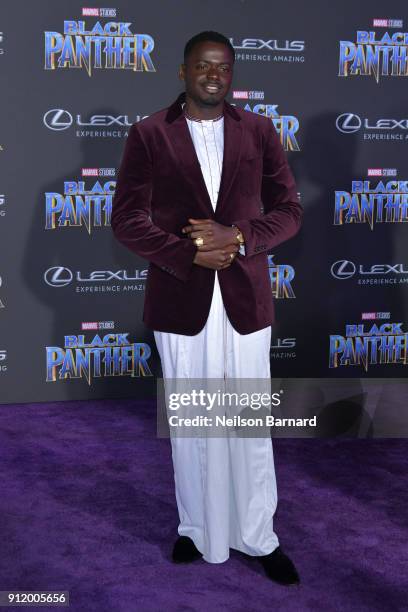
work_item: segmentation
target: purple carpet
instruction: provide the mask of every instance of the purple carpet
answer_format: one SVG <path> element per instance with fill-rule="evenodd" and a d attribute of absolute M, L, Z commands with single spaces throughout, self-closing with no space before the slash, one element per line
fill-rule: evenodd
<path fill-rule="evenodd" d="M 95 401 L 1 406 L 1 489 L 0 502 L 1 546 L 0 590 L 70 590 L 70 610 L 87 612 L 180 611 L 230 610 L 235 611 L 390 611 L 408 609 L 408 440 L 327 440 L 277 439 L 274 443 L 279 499 L 275 525 L 283 549 L 295 560 L 303 583 L 297 587 L 281 587 L 265 578 L 259 562 L 233 551 L 228 562 L 215 566 L 200 560 L 189 566 L 174 566 L 169 559 L 178 524 L 169 441 L 156 438 L 155 404 L 147 402 L 105 400 Z"/>

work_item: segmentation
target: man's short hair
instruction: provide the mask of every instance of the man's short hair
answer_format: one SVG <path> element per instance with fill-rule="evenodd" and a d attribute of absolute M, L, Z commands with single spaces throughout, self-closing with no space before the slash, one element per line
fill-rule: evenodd
<path fill-rule="evenodd" d="M 184 51 L 184 63 L 195 46 L 200 43 L 205 42 L 214 42 L 223 44 L 228 47 L 231 53 L 234 63 L 235 59 L 235 51 L 229 39 L 220 33 L 215 31 L 204 31 L 197 34 L 188 40 L 185 46 Z"/>

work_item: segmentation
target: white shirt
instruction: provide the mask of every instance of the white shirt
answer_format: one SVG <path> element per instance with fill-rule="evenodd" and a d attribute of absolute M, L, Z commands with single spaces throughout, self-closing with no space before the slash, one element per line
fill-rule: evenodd
<path fill-rule="evenodd" d="M 202 173 L 213 208 L 215 210 L 218 198 L 219 189 L 221 180 L 224 146 L 224 117 L 216 121 L 209 120 L 195 121 L 186 118 L 187 123 L 195 149 L 201 168 Z"/>

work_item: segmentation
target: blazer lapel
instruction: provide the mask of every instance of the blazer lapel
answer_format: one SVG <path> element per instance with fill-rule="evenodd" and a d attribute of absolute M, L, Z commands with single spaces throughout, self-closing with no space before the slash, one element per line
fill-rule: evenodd
<path fill-rule="evenodd" d="M 191 189 L 194 199 L 201 203 L 204 210 L 203 213 L 208 218 L 214 218 L 214 212 L 197 156 L 186 121 L 182 113 L 168 127 L 170 137 L 184 178 L 188 183 Z"/>
<path fill-rule="evenodd" d="M 229 191 L 238 171 L 241 156 L 242 142 L 242 124 L 238 115 L 231 105 L 226 104 L 226 111 L 224 114 L 224 149 L 222 170 L 221 181 L 217 204 L 217 212 L 219 212 L 227 198 Z"/>

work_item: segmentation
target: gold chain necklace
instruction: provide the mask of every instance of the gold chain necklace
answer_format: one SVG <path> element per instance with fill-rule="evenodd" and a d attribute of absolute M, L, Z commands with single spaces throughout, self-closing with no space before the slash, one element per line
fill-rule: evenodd
<path fill-rule="evenodd" d="M 204 120 L 203 119 L 192 117 L 194 116 L 189 115 L 185 109 L 186 104 L 185 101 L 182 105 L 183 112 L 186 118 L 187 118 L 192 121 L 198 122 L 202 122 Z M 224 114 L 225 113 L 221 113 L 220 115 L 212 119 L 208 119 L 204 121 L 211 121 L 213 122 L 218 121 L 223 118 Z"/>
<path fill-rule="evenodd" d="M 192 121 L 198 122 L 207 121 L 215 122 L 218 121 L 223 118 L 224 114 L 222 113 L 218 116 L 212 119 L 205 119 L 205 120 L 193 117 L 190 115 L 184 110 L 184 113 L 185 117 Z"/>

